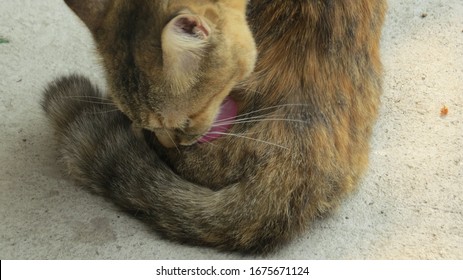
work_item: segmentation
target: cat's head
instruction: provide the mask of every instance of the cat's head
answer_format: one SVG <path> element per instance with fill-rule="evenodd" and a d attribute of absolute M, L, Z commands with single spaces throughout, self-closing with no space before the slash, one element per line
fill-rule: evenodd
<path fill-rule="evenodd" d="M 110 94 L 117 106 L 138 126 L 154 131 L 163 146 L 188 145 L 194 143 L 209 130 L 219 112 L 221 105 L 235 85 L 247 77 L 253 70 L 256 58 L 256 46 L 246 20 L 246 10 L 247 0 L 64 0 L 67 4 L 82 20 L 92 33 L 106 70 L 110 88 Z"/>

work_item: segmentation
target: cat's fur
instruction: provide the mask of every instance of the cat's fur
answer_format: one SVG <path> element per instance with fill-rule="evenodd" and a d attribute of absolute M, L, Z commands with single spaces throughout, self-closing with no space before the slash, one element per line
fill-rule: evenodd
<path fill-rule="evenodd" d="M 243 22 L 245 1 L 199 1 L 155 1 L 88 1 L 105 5 L 110 2 L 111 10 L 97 13 L 92 5 L 79 10 L 74 1 L 68 0 L 70 5 L 89 27 L 93 34 L 107 70 L 111 97 L 125 114 L 114 110 L 114 105 L 101 103 L 101 93 L 84 78 L 76 76 L 58 79 L 45 90 L 43 106 L 56 131 L 62 159 L 69 173 L 82 184 L 112 199 L 120 206 L 141 216 L 165 237 L 182 242 L 244 252 L 268 252 L 289 240 L 306 228 L 311 221 L 336 206 L 344 195 L 354 189 L 367 165 L 370 137 L 379 106 L 382 82 L 382 69 L 379 52 L 379 42 L 386 6 L 384 0 L 291 0 L 250 0 L 247 16 L 258 51 L 258 58 L 252 74 L 254 40 L 246 35 L 242 42 L 238 33 L 246 34 L 247 25 Z M 199 7 L 240 3 L 235 18 L 212 27 L 211 39 L 215 28 L 221 28 L 221 40 L 231 40 L 222 55 L 227 58 L 235 49 L 233 64 L 222 60 L 220 51 L 201 54 L 200 74 L 194 78 L 193 87 L 171 87 L 171 92 L 160 91 L 159 77 L 166 74 L 156 68 L 162 54 L 149 46 L 145 38 L 159 38 L 163 26 L 176 16 L 165 12 L 161 21 L 153 7 L 154 3 L 178 3 L 204 14 Z M 168 126 L 161 120 L 149 121 L 140 114 L 150 110 L 157 116 L 184 111 L 182 121 L 209 99 L 218 105 L 233 86 L 230 94 L 238 103 L 241 116 L 230 132 L 242 137 L 222 137 L 211 143 L 182 146 L 182 134 L 187 127 L 178 121 Z M 168 140 L 146 133 L 148 142 L 132 133 L 132 124 L 155 131 L 164 128 L 175 134 L 175 139 Z M 210 125 L 218 106 L 212 105 L 203 124 Z M 226 17 L 219 8 L 215 13 L 218 18 Z M 228 66 L 233 76 L 222 76 Z M 178 148 L 164 148 L 174 142 Z"/>

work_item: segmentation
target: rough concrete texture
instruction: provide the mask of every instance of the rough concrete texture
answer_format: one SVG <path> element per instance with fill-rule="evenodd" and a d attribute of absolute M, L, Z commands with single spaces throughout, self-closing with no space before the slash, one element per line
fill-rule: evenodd
<path fill-rule="evenodd" d="M 268 258 L 283 259 L 463 259 L 463 0 L 391 0 L 389 12 L 383 35 L 382 53 L 385 69 L 383 104 L 372 142 L 371 165 L 357 192 L 347 199 L 341 208 L 325 219 L 316 221 L 304 235 Z M 186 246 L 162 240 L 141 222 L 116 208 L 109 202 L 78 187 L 61 173 L 51 132 L 39 105 L 42 88 L 56 76 L 74 72 L 83 73 L 102 86 L 104 82 L 88 32 L 61 0 L 18 0 L 14 1 L 0 1 L 0 36 L 9 40 L 0 44 L 0 143 L 0 259 L 242 259 L 241 255 L 221 253 L 211 249 Z M 440 112 L 443 106 L 448 107 L 448 115 L 441 117 Z"/>

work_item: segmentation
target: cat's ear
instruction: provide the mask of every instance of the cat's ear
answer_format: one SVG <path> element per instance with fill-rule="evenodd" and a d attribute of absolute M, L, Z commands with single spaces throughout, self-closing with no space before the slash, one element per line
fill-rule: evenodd
<path fill-rule="evenodd" d="M 199 63 L 204 54 L 207 47 L 212 30 L 205 20 L 199 16 L 191 14 L 181 14 L 170 21 L 164 28 L 162 35 L 162 45 L 164 65 L 166 71 L 170 78 L 182 88 L 185 88 L 190 83 L 189 79 L 193 77 L 199 66 Z M 186 85 L 183 87 L 182 84 Z"/>
<path fill-rule="evenodd" d="M 101 24 L 108 10 L 112 0 L 64 0 L 65 2 L 74 12 L 87 26 L 91 31 L 96 30 Z"/>
<path fill-rule="evenodd" d="M 170 45 L 170 47 L 183 47 L 188 48 L 198 46 L 206 42 L 211 32 L 211 29 L 204 19 L 199 16 L 191 14 L 181 14 L 172 19 L 166 26 L 163 31 L 163 43 Z"/>

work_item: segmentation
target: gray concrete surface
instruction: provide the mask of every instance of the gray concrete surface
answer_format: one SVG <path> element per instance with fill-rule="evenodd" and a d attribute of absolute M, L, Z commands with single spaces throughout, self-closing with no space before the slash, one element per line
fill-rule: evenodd
<path fill-rule="evenodd" d="M 306 234 L 269 258 L 276 259 L 463 259 L 463 0 L 392 0 L 384 31 L 382 53 L 386 72 L 382 110 L 372 141 L 371 166 L 358 191 L 346 201 L 343 206 L 329 217 L 315 222 Z M 1 0 L 0 5 L 0 36 L 8 39 L 10 43 L 0 43 L 0 201 L 0 259 L 242 259 L 241 255 L 220 253 L 211 249 L 185 246 L 162 240 L 142 223 L 119 210 L 109 202 L 78 187 L 60 172 L 51 132 L 39 106 L 42 88 L 57 75 L 75 72 L 84 73 L 100 85 L 104 84 L 88 32 L 60 0 Z M 448 116 L 440 117 L 440 111 L 444 105 L 448 107 Z"/>

